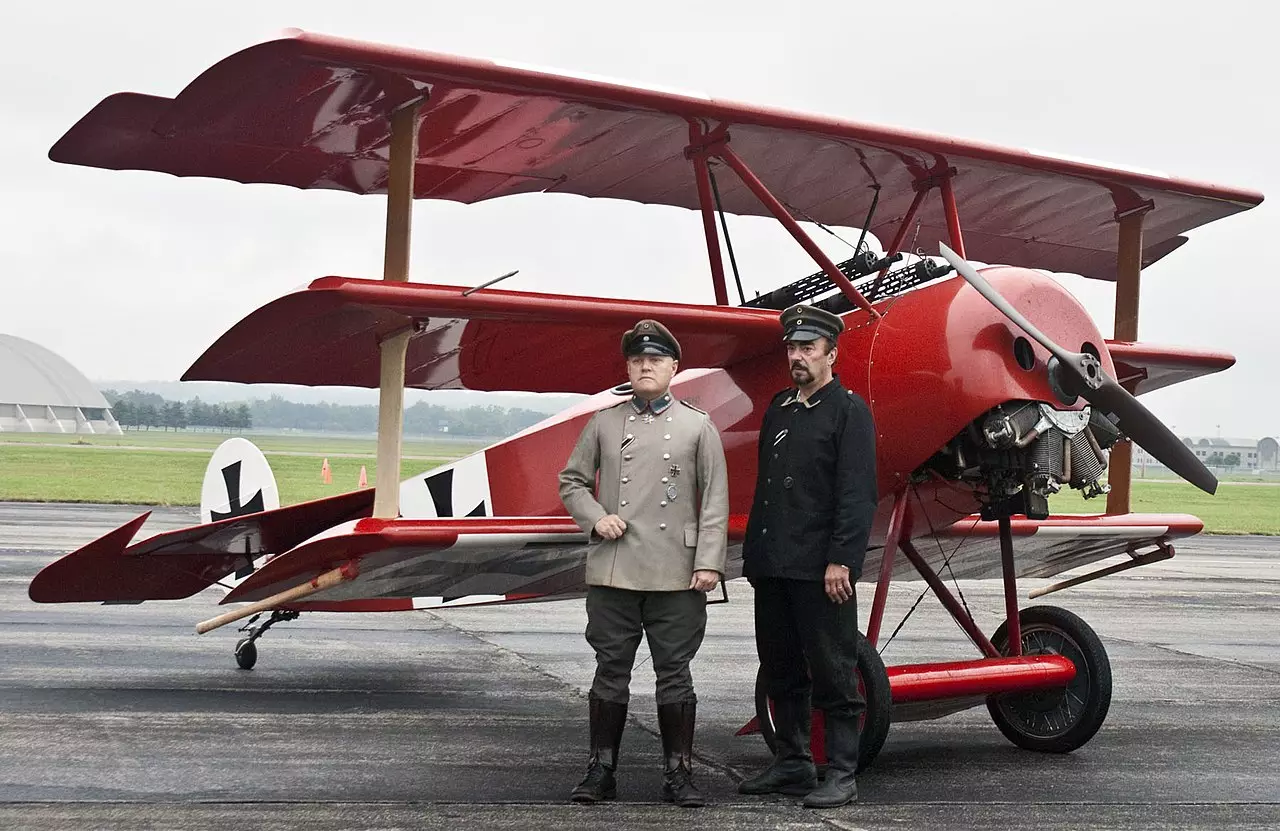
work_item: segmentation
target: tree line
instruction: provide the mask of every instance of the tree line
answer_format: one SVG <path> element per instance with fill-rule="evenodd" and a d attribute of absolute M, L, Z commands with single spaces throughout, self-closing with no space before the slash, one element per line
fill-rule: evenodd
<path fill-rule="evenodd" d="M 246 403 L 222 405 L 204 403 L 198 397 L 186 402 L 168 400 L 157 394 L 134 390 L 124 393 L 104 389 L 104 394 L 116 419 L 124 428 L 178 430 L 189 428 L 206 428 L 211 430 L 240 431 L 254 427 L 251 407 Z"/>
<path fill-rule="evenodd" d="M 305 404 L 287 400 L 280 396 L 221 405 L 204 403 L 197 397 L 185 402 L 168 400 L 157 394 L 134 390 L 122 393 L 115 390 L 103 390 L 117 420 L 123 427 L 135 429 L 170 429 L 201 428 L 226 431 L 241 431 L 247 429 L 289 429 L 329 432 L 376 433 L 378 408 L 374 405 Z M 527 409 L 492 406 L 473 406 L 465 408 L 450 408 L 419 402 L 405 409 L 404 431 L 412 436 L 445 434 L 473 437 L 503 437 L 518 432 L 546 418 L 544 413 Z"/>

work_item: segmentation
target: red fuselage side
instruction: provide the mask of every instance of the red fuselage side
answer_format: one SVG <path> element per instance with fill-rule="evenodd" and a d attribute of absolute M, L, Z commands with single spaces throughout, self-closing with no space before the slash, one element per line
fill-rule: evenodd
<path fill-rule="evenodd" d="M 1014 343 L 1023 333 L 958 277 L 876 304 L 883 317 L 874 321 L 862 310 L 847 313 L 836 369 L 844 385 L 869 401 L 877 427 L 877 463 L 883 515 L 877 523 L 877 535 L 884 534 L 888 496 L 907 483 L 912 473 L 975 418 L 1009 400 L 1041 400 L 1063 409 L 1080 409 L 1082 401 L 1068 407 L 1057 400 L 1046 378 L 1047 351 L 1031 343 L 1035 364 L 1024 370 L 1015 358 Z M 730 472 L 731 514 L 744 515 L 749 511 L 756 477 L 756 442 L 763 413 L 773 395 L 791 383 L 780 337 L 776 355 L 712 370 L 685 370 L 672 385 L 674 395 L 708 412 L 721 432 Z M 557 476 L 585 423 L 595 411 L 623 400 L 606 391 L 486 451 L 494 516 L 539 516 L 564 514 L 558 495 Z M 1108 374 L 1114 370 L 1102 336 L 1081 304 L 1053 278 L 1024 268 L 994 267 L 983 272 L 991 283 L 1050 337 L 1070 350 L 1097 347 Z M 977 508 L 968 489 L 934 481 L 917 487 L 916 534 L 943 527 Z"/>

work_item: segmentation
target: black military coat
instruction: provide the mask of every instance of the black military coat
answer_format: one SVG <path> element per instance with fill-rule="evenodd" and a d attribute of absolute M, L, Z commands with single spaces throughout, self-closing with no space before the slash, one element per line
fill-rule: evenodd
<path fill-rule="evenodd" d="M 860 576 L 878 499 L 875 466 L 875 431 L 867 402 L 834 379 L 804 402 L 797 402 L 795 388 L 775 395 L 765 414 L 759 437 L 757 482 L 743 547 L 744 576 L 822 580 L 829 563 L 848 565 L 852 580 Z"/>

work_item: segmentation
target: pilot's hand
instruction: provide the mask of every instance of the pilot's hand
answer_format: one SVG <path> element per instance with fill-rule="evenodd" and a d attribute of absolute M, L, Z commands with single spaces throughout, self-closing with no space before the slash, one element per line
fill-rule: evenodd
<path fill-rule="evenodd" d="M 597 521 L 594 527 L 595 532 L 603 538 L 609 540 L 615 540 L 621 537 L 627 528 L 626 523 L 617 514 L 609 514 Z"/>
<path fill-rule="evenodd" d="M 827 566 L 824 578 L 825 590 L 828 597 L 833 603 L 841 604 L 853 597 L 853 588 L 850 581 L 850 572 L 846 566 L 832 563 Z"/>
<path fill-rule="evenodd" d="M 711 570 L 696 570 L 693 573 L 689 588 L 693 590 L 704 592 L 708 592 L 717 586 L 720 580 L 720 575 L 717 571 Z"/>

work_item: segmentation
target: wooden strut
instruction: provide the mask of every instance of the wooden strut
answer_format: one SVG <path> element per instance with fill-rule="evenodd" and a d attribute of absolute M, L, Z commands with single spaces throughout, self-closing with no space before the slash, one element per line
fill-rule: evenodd
<path fill-rule="evenodd" d="M 1138 337 L 1140 277 L 1143 244 L 1142 240 L 1145 215 L 1152 207 L 1148 204 L 1116 216 L 1119 226 L 1114 332 L 1115 341 L 1134 342 Z M 1132 443 L 1127 439 L 1115 444 L 1111 449 L 1108 464 L 1108 481 L 1110 488 L 1107 498 L 1106 513 L 1112 515 L 1124 515 L 1131 511 L 1131 481 Z"/>
<path fill-rule="evenodd" d="M 410 327 L 385 337 L 380 343 L 379 416 L 373 518 L 393 519 L 399 516 L 400 462 L 402 444 L 406 350 L 413 331 Z M 419 101 L 398 109 L 392 115 L 384 264 L 384 281 L 408 282 L 415 165 L 417 157 Z"/>
<path fill-rule="evenodd" d="M 195 628 L 197 634 L 204 634 L 228 624 L 259 613 L 276 609 L 281 606 L 349 581 L 355 579 L 359 573 L 358 561 L 353 560 L 343 565 L 326 572 L 308 582 L 201 622 Z"/>

